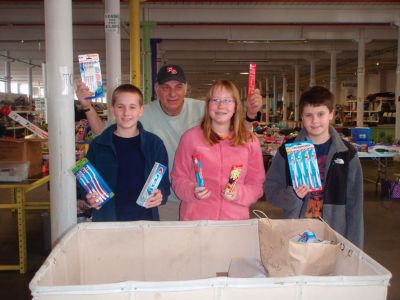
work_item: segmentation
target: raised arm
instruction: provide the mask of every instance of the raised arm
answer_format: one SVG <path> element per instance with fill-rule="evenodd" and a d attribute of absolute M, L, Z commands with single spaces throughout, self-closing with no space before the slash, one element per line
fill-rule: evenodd
<path fill-rule="evenodd" d="M 252 124 L 252 122 L 261 120 L 261 112 L 260 112 L 262 105 L 262 97 L 259 89 L 255 89 L 253 94 L 248 97 L 247 102 L 247 108 L 245 122 L 246 120 L 246 126 L 247 128 L 251 128 Z"/>
<path fill-rule="evenodd" d="M 90 95 L 94 95 L 91 93 L 88 87 L 83 82 L 79 81 L 77 84 L 76 94 L 81 105 L 82 109 L 85 113 L 87 119 L 91 128 L 93 133 L 97 135 L 101 133 L 105 127 L 103 122 L 99 116 L 98 115 L 95 109 L 93 108 L 91 100 L 85 98 L 92 96 Z"/>

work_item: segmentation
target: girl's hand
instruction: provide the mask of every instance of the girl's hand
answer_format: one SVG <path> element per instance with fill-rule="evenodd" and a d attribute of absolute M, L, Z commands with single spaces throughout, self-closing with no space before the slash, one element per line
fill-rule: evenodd
<path fill-rule="evenodd" d="M 151 208 L 156 207 L 160 205 L 161 205 L 162 201 L 162 194 L 160 190 L 158 189 L 157 189 L 153 191 L 152 195 L 145 200 L 145 204 L 146 208 Z"/>
<path fill-rule="evenodd" d="M 262 106 L 263 102 L 260 90 L 259 89 L 255 89 L 253 94 L 248 97 L 247 102 L 247 115 L 252 118 L 255 117 L 260 110 Z"/>
<path fill-rule="evenodd" d="M 237 199 L 238 195 L 238 193 L 237 186 L 235 185 L 232 191 L 229 192 L 224 190 L 223 192 L 222 190 L 222 195 L 225 200 L 231 201 L 235 201 Z"/>
<path fill-rule="evenodd" d="M 196 186 L 194 190 L 194 195 L 196 199 L 201 200 L 206 199 L 210 197 L 211 193 L 209 190 L 204 187 L 200 187 Z"/>
<path fill-rule="evenodd" d="M 294 190 L 297 196 L 301 199 L 302 199 L 308 194 L 309 190 L 309 189 L 306 185 L 302 185 L 298 187 L 298 188 Z"/>
<path fill-rule="evenodd" d="M 86 198 L 91 207 L 97 209 L 98 211 L 101 207 L 101 204 L 102 202 L 98 194 L 96 193 L 88 193 L 87 195 L 86 193 Z"/>

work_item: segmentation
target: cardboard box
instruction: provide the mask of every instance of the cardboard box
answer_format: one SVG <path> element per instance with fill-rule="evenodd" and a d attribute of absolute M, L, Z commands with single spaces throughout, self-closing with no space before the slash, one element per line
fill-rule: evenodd
<path fill-rule="evenodd" d="M 239 221 L 201 221 L 153 222 L 149 221 L 80 223 L 63 235 L 41 267 L 36 273 L 29 285 L 34 300 L 76 300 L 80 299 L 123 300 L 129 299 L 142 300 L 156 299 L 171 300 L 234 300 L 245 299 L 260 300 L 271 299 L 294 300 L 302 299 L 313 300 L 352 300 L 356 299 L 369 300 L 385 300 L 391 273 L 339 234 L 334 232 L 342 246 L 335 263 L 333 275 L 325 276 L 252 277 L 244 278 L 225 277 L 236 257 L 260 261 L 259 226 L 257 219 Z M 271 220 L 273 226 L 278 222 L 305 222 L 302 220 Z M 305 221 L 322 223 L 315 219 Z"/>
<path fill-rule="evenodd" d="M 30 163 L 28 176 L 30 177 L 41 173 L 42 161 L 42 156 L 41 152 L 42 146 L 42 142 L 45 140 L 39 139 L 0 139 L 0 161 L 4 162 L 13 161 L 29 161 Z"/>
<path fill-rule="evenodd" d="M 357 141 L 370 141 L 371 139 L 371 128 L 365 127 L 354 127 L 356 128 L 352 128 L 351 131 L 352 141 L 356 142 Z"/>

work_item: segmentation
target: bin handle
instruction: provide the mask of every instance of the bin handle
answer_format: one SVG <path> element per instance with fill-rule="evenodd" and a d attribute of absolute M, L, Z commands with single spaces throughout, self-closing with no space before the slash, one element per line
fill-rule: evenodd
<path fill-rule="evenodd" d="M 260 210 L 255 209 L 251 211 L 253 212 L 252 213 L 259 219 L 266 218 L 270 226 L 272 227 L 272 223 L 271 225 L 270 219 L 265 212 Z"/>

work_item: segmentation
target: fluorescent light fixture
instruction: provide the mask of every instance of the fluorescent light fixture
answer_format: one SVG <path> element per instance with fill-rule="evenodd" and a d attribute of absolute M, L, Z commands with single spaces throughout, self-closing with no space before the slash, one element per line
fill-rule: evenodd
<path fill-rule="evenodd" d="M 213 61 L 216 63 L 267 63 L 271 60 L 267 59 L 217 59 Z"/>
<path fill-rule="evenodd" d="M 307 43 L 308 41 L 304 39 L 292 40 L 230 40 L 232 39 L 226 41 L 229 43 L 234 44 L 300 44 Z"/>
<path fill-rule="evenodd" d="M 240 75 L 248 75 L 250 73 L 248 72 L 240 72 Z"/>

